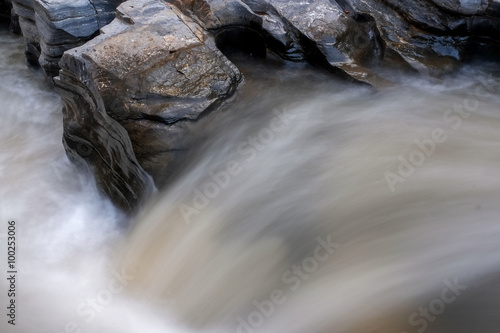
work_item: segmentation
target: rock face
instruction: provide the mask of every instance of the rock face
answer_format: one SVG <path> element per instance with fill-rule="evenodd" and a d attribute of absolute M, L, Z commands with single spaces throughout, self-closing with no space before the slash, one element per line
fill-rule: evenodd
<path fill-rule="evenodd" d="M 34 0 L 35 12 L 35 20 L 40 38 L 40 43 L 41 55 L 39 59 L 40 64 L 48 76 L 51 77 L 58 75 L 59 69 L 58 63 L 64 51 L 75 47 L 81 45 L 94 36 L 100 28 L 109 23 L 114 18 L 116 6 L 123 1 L 115 0 L 111 1 L 101 0 L 72 0 L 72 2 L 51 0 Z"/>
<path fill-rule="evenodd" d="M 233 26 L 243 26 L 256 32 L 264 38 L 266 46 L 287 60 L 298 61 L 306 60 L 332 70 L 339 70 L 357 80 L 376 85 L 385 84 L 379 67 L 401 67 L 419 71 L 426 74 L 437 75 L 452 70 L 473 55 L 474 51 L 480 49 L 492 54 L 498 51 L 500 43 L 500 24 L 499 1 L 475 0 L 424 0 L 418 1 L 400 0 L 310 0 L 298 1 L 276 0 L 170 0 L 200 22 L 206 29 L 218 34 Z"/>
<path fill-rule="evenodd" d="M 154 184 L 150 177 L 142 168 L 137 161 L 127 132 L 112 118 L 106 114 L 102 99 L 100 97 L 91 77 L 85 69 L 86 64 L 80 63 L 69 57 L 63 57 L 61 64 L 64 68 L 73 68 L 75 72 L 62 71 L 61 76 L 54 79 L 57 90 L 62 97 L 65 105 L 63 111 L 63 124 L 64 128 L 63 143 L 69 158 L 74 162 L 84 167 L 88 167 L 95 177 L 98 187 L 106 193 L 116 205 L 124 211 L 129 213 L 133 212 L 142 201 L 149 197 L 154 189 Z"/>
<path fill-rule="evenodd" d="M 245 27 L 247 35 L 251 30 L 262 39 L 262 44 L 284 59 L 291 61 L 308 61 L 333 71 L 342 73 L 361 81 L 373 83 L 380 79 L 365 66 L 375 57 L 379 57 L 381 47 L 375 31 L 375 25 L 373 21 L 367 20 L 356 21 L 354 17 L 345 13 L 345 9 L 336 3 L 326 0 L 293 1 L 279 0 L 222 0 L 218 1 L 198 0 L 187 1 L 181 0 L 170 0 L 184 10 L 186 14 L 196 17 L 202 26 L 216 35 L 216 39 L 220 39 L 219 46 L 224 48 L 224 44 L 234 42 L 239 37 L 227 38 L 227 33 L 236 27 Z M 259 48 L 257 38 L 253 38 L 255 49 Z"/>
<path fill-rule="evenodd" d="M 102 30 L 100 35 L 84 45 L 66 52 L 62 58 L 60 75 L 55 80 L 56 87 L 64 99 L 64 139 L 66 148 L 70 155 L 83 160 L 91 166 L 101 188 L 122 207 L 133 207 L 153 186 L 144 169 L 153 176 L 156 183 L 161 186 L 169 172 L 171 162 L 179 152 L 187 148 L 196 121 L 217 107 L 234 92 L 242 78 L 237 68 L 216 48 L 213 38 L 176 8 L 160 0 L 132 0 L 120 5 L 117 10 L 117 18 Z"/>
<path fill-rule="evenodd" d="M 497 1 L 475 0 L 444 0 L 412 1 L 406 0 L 400 1 L 390 0 L 385 2 L 361 0 L 349 0 L 355 10 L 360 13 L 370 16 L 375 22 L 386 47 L 386 53 L 396 54 L 414 68 L 426 74 L 437 75 L 444 71 L 449 71 L 473 55 L 478 48 L 483 49 L 488 53 L 495 54 L 499 49 L 500 14 Z"/>
<path fill-rule="evenodd" d="M 35 13 L 33 7 L 33 0 L 12 0 L 13 14 L 18 17 L 20 28 L 24 37 L 25 42 L 26 46 L 25 49 L 25 53 L 26 59 L 28 63 L 34 66 L 38 66 L 38 59 L 40 55 L 39 37 L 35 22 Z"/>
<path fill-rule="evenodd" d="M 21 29 L 26 41 L 26 59 L 32 65 L 41 65 L 49 79 L 59 74 L 59 67 L 58 63 L 64 51 L 81 45 L 96 35 L 99 29 L 110 22 L 114 18 L 116 6 L 123 1 L 117 0 L 110 1 L 104 0 L 74 0 L 70 1 L 54 0 L 12 0 L 14 14 L 18 16 Z"/>
<path fill-rule="evenodd" d="M 200 119 L 217 108 L 233 94 L 242 80 L 241 72 L 222 54 L 238 50 L 263 59 L 270 51 L 287 61 L 306 61 L 345 77 L 379 87 L 389 84 L 385 68 L 396 68 L 431 75 L 439 75 L 451 71 L 478 54 L 497 59 L 500 52 L 500 0 L 300 0 L 130 0 L 123 3 L 119 0 L 10 0 L 27 43 L 26 54 L 29 63 L 42 65 L 48 77 L 55 77 L 54 82 L 64 101 L 64 143 L 69 155 L 91 168 L 101 188 L 121 207 L 130 211 L 156 186 L 162 186 L 171 170 L 171 165 L 190 144 L 190 139 Z"/>

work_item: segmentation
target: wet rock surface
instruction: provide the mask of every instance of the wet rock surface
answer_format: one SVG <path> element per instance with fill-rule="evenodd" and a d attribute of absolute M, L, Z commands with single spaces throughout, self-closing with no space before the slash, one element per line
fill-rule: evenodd
<path fill-rule="evenodd" d="M 380 86 L 386 83 L 379 68 L 395 67 L 415 70 L 428 75 L 438 75 L 452 71 L 478 53 L 497 54 L 500 46 L 499 1 L 473 0 L 380 1 L 374 0 L 314 0 L 298 1 L 276 0 L 224 0 L 215 1 L 203 0 L 191 1 L 169 0 L 197 18 L 206 29 L 218 32 L 233 26 L 244 26 L 262 35 L 268 48 L 285 59 L 293 61 L 308 61 L 333 71 L 337 70 L 357 80 Z"/>
<path fill-rule="evenodd" d="M 99 29 L 109 23 L 115 17 L 115 9 L 122 0 L 75 0 L 71 1 L 53 0 L 12 0 L 13 14 L 19 18 L 20 29 L 26 40 L 26 57 L 29 64 L 42 67 L 47 77 L 51 78 L 58 75 L 59 69 L 58 64 L 63 52 L 83 44 L 97 34 Z"/>
<path fill-rule="evenodd" d="M 180 0 L 170 0 L 181 8 L 189 15 L 196 18 L 204 28 L 226 40 L 220 43 L 220 47 L 224 48 L 224 44 L 233 43 L 239 39 L 248 39 L 242 34 L 234 33 L 232 38 L 223 38 L 226 32 L 239 27 L 242 32 L 245 28 L 247 36 L 250 30 L 262 38 L 261 44 L 284 59 L 290 61 L 308 61 L 327 69 L 364 82 L 376 83 L 377 76 L 365 67 L 366 63 L 371 62 L 373 57 L 378 57 L 380 52 L 380 45 L 373 30 L 376 26 L 371 22 L 358 22 L 352 17 L 346 14 L 344 9 L 336 3 L 332 3 L 328 0 L 300 1 L 270 0 L 261 1 L 249 0 L 210 1 L 206 0 L 185 2 Z M 253 38 L 254 49 L 259 50 L 258 38 Z"/>
<path fill-rule="evenodd" d="M 117 5 L 123 1 L 117 0 L 108 1 L 104 0 L 72 0 L 70 3 L 62 1 L 46 0 L 35 0 L 34 2 L 36 15 L 35 16 L 36 25 L 39 31 L 41 55 L 39 62 L 49 77 L 57 76 L 59 71 L 59 67 L 58 63 L 63 53 L 67 50 L 83 44 L 97 33 L 99 29 L 107 24 L 114 18 Z"/>
<path fill-rule="evenodd" d="M 39 41 L 40 39 L 35 21 L 35 14 L 32 0 L 13 0 L 12 3 L 13 9 L 13 13 L 18 19 L 20 28 L 25 40 L 25 54 L 27 62 L 31 65 L 36 66 L 38 65 L 38 59 L 40 56 L 40 45 Z"/>
<path fill-rule="evenodd" d="M 133 207 L 149 180 L 145 175 L 144 170 L 151 174 L 157 186 L 163 185 L 170 172 L 172 161 L 184 150 L 188 148 L 198 120 L 217 107 L 234 93 L 242 78 L 237 68 L 216 48 L 213 38 L 189 18 L 167 3 L 160 1 L 132 0 L 119 6 L 116 19 L 102 30 L 100 35 L 84 45 L 66 52 L 62 58 L 60 75 L 56 80 L 56 86 L 65 97 L 64 123 L 66 147 L 72 154 L 81 155 L 69 142 L 69 137 L 85 141 L 97 154 L 85 156 L 85 161 L 94 166 L 94 172 L 104 185 L 108 179 L 107 193 L 113 198 L 123 196 Z M 108 141 L 117 139 L 114 132 L 121 132 L 119 142 L 126 138 L 121 148 L 118 144 L 110 151 L 105 150 Z M 131 189 L 122 190 L 120 183 L 126 174 L 131 178 L 123 182 L 131 185 Z M 100 115 L 99 127 L 95 127 L 92 118 L 95 113 Z M 85 102 L 90 99 L 95 101 L 92 106 Z"/>
<path fill-rule="evenodd" d="M 150 176 L 145 172 L 136 159 L 128 134 L 118 122 L 106 114 L 105 108 L 103 103 L 89 73 L 81 69 L 85 68 L 86 64 L 70 57 L 62 57 L 61 66 L 67 70 L 62 70 L 60 75 L 54 79 L 56 89 L 62 97 L 64 103 L 63 114 L 63 143 L 69 158 L 78 165 L 84 168 L 88 168 L 95 177 L 98 186 L 119 208 L 128 213 L 133 213 L 141 203 L 151 195 L 155 188 Z"/>
<path fill-rule="evenodd" d="M 349 0 L 355 10 L 373 18 L 386 45 L 386 52 L 395 53 L 414 68 L 426 74 L 436 75 L 453 70 L 463 62 L 478 54 L 477 49 L 483 49 L 488 53 L 494 54 L 498 52 L 500 39 L 498 34 L 500 20 L 493 1 L 490 6 L 486 1 L 481 0 L 461 1 L 456 0 L 410 1 L 397 1 L 391 0 L 383 2 L 360 0 Z"/>

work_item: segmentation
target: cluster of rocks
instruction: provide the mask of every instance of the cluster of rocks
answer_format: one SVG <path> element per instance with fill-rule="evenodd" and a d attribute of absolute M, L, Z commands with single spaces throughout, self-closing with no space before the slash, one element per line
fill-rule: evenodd
<path fill-rule="evenodd" d="M 117 0 L 74 0 L 70 1 L 50 0 L 6 0 L 11 3 L 13 19 L 18 21 L 26 43 L 26 59 L 32 65 L 41 65 L 48 77 L 53 77 L 58 75 L 59 68 L 58 63 L 62 55 L 66 51 L 82 44 L 98 34 L 99 29 L 109 23 L 115 16 L 115 9 L 123 1 Z"/>
<path fill-rule="evenodd" d="M 217 32 L 231 26 L 243 26 L 254 30 L 264 39 L 266 46 L 285 59 L 293 61 L 309 61 L 333 71 L 338 70 L 357 80 L 366 82 L 375 86 L 384 84 L 383 68 L 392 67 L 405 68 L 431 75 L 438 75 L 450 71 L 479 53 L 497 55 L 499 50 L 500 0 L 424 0 L 420 1 L 402 0 L 315 0 L 299 1 L 277 0 L 170 0 L 198 21 L 207 30 Z"/>
<path fill-rule="evenodd" d="M 189 148 L 193 126 L 206 114 L 216 109 L 234 93 L 243 81 L 242 75 L 223 53 L 238 50 L 261 58 L 272 52 L 286 61 L 306 61 L 347 78 L 377 86 L 389 84 L 384 68 L 395 68 L 419 72 L 428 75 L 440 75 L 455 69 L 478 54 L 498 57 L 500 49 L 500 0 L 307 0 L 299 1 L 277 0 L 97 0 L 4 0 L 7 8 L 12 6 L 13 20 L 17 17 L 26 43 L 26 56 L 29 63 L 41 65 L 48 78 L 52 79 L 64 102 L 64 143 L 69 155 L 91 168 L 100 186 L 120 207 L 130 211 L 153 188 L 164 184 L 172 163 L 181 152 Z"/>

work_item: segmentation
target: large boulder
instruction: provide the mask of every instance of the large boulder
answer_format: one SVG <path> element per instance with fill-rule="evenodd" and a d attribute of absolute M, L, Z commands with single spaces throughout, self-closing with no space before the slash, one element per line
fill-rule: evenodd
<path fill-rule="evenodd" d="M 102 28 L 100 35 L 83 45 L 65 52 L 60 63 L 61 68 L 60 75 L 55 80 L 56 87 L 64 99 L 64 133 L 65 145 L 70 155 L 78 156 L 91 166 L 98 182 L 108 195 L 123 207 L 134 207 L 150 186 L 145 170 L 152 176 L 157 186 L 162 186 L 170 172 L 172 162 L 180 152 L 188 148 L 199 119 L 216 108 L 233 94 L 242 79 L 240 72 L 216 47 L 213 37 L 175 7 L 160 0 L 130 0 L 120 5 L 117 10 L 117 17 L 112 23 Z"/>

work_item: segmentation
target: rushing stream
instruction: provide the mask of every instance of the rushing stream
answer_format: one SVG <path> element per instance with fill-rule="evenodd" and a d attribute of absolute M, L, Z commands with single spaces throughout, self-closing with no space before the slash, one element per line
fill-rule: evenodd
<path fill-rule="evenodd" d="M 7 221 L 16 220 L 16 326 L 7 323 L 9 282 L 4 276 L 0 284 L 1 332 L 121 332 L 264 332 L 275 333 L 410 332 L 498 332 L 500 321 L 500 113 L 500 77 L 494 64 L 475 64 L 445 78 L 429 80 L 410 75 L 392 77 L 400 85 L 379 91 L 340 80 L 304 65 L 254 62 L 240 64 L 247 81 L 237 97 L 211 118 L 207 133 L 184 160 L 167 189 L 157 197 L 124 229 L 125 218 L 97 190 L 90 175 L 82 174 L 67 159 L 62 144 L 61 100 L 44 79 L 42 73 L 24 66 L 22 39 L 0 30 L 0 265 L 7 278 Z"/>

